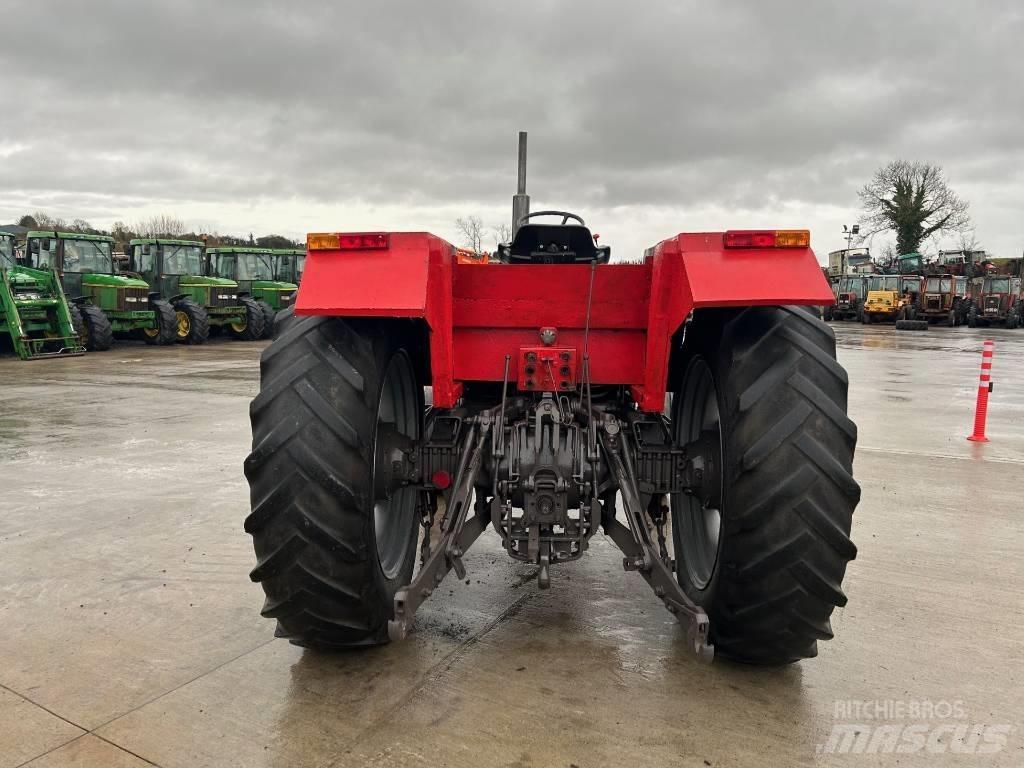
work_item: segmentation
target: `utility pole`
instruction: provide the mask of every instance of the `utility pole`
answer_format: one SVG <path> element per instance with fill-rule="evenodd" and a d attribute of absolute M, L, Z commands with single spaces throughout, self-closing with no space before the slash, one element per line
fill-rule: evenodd
<path fill-rule="evenodd" d="M 847 248 L 843 255 L 841 273 L 844 276 L 847 272 L 849 253 L 852 247 L 852 239 L 854 236 L 859 234 L 859 225 L 855 224 L 850 227 L 844 224 L 843 229 L 847 239 Z"/>
<path fill-rule="evenodd" d="M 526 192 L 527 139 L 527 132 L 521 130 L 518 135 L 518 170 L 517 193 L 513 199 L 512 235 L 513 239 L 518 229 L 520 219 L 529 214 L 530 200 Z"/>

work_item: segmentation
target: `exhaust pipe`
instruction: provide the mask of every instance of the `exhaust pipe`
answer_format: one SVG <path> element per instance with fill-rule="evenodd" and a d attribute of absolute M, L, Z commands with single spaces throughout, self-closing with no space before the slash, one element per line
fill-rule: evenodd
<path fill-rule="evenodd" d="M 512 237 L 514 238 L 519 226 L 519 221 L 530 212 L 530 200 L 526 192 L 527 137 L 527 132 L 521 130 L 518 135 L 518 170 L 517 193 L 513 198 Z"/>

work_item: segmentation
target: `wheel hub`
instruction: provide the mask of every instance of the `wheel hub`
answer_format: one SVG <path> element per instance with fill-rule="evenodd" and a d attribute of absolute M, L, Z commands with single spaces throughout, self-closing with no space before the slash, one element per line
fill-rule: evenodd
<path fill-rule="evenodd" d="M 678 558 L 691 583 L 699 589 L 705 589 L 714 575 L 719 556 L 722 524 L 723 489 L 722 462 L 723 456 L 721 426 L 717 392 L 711 370 L 703 358 L 695 358 L 689 366 L 675 411 L 676 442 L 684 446 L 687 462 L 685 473 L 685 492 L 672 498 L 673 516 L 673 538 Z"/>
<path fill-rule="evenodd" d="M 419 437 L 421 413 L 420 398 L 417 394 L 415 374 L 407 354 L 399 353 L 391 359 L 381 385 L 374 441 L 373 470 L 374 506 L 373 510 L 374 528 L 379 563 L 385 577 L 391 579 L 397 576 L 406 560 L 409 548 L 415 546 L 415 532 L 418 528 L 417 509 L 417 489 L 408 485 L 407 477 L 413 453 L 411 448 Z"/>

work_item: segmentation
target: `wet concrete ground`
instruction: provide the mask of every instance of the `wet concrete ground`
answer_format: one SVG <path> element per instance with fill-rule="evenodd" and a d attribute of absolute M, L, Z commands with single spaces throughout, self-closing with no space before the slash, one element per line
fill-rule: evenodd
<path fill-rule="evenodd" d="M 1024 765 L 1024 331 L 944 329 L 897 335 L 891 328 L 838 324 L 839 353 L 851 376 L 851 413 L 861 429 L 855 471 L 864 491 L 853 529 L 860 552 L 846 578 L 849 605 L 832 617 L 836 640 L 823 644 L 818 658 L 780 669 L 698 664 L 686 653 L 678 627 L 637 575 L 622 572 L 618 552 L 599 535 L 584 561 L 554 571 L 551 591 L 538 592 L 530 568 L 508 562 L 490 533 L 468 555 L 470 584 L 447 580 L 417 615 L 417 632 L 406 642 L 359 653 L 322 655 L 273 639 L 273 623 L 259 617 L 263 593 L 246 576 L 255 561 L 242 525 L 249 503 L 241 466 L 249 441 L 247 404 L 257 388 L 259 346 L 225 341 L 194 349 L 123 345 L 108 353 L 61 361 L 0 362 L 0 768 L 19 766 L 457 766 L 557 766 Z M 922 726 L 924 748 L 912 753 L 836 754 L 833 729 L 859 728 Z M 988 445 L 968 443 L 983 337 L 997 339 Z M 976 750 L 1004 746 L 989 754 L 956 754 L 958 728 L 992 727 Z M 912 716 L 915 703 L 934 717 Z"/>

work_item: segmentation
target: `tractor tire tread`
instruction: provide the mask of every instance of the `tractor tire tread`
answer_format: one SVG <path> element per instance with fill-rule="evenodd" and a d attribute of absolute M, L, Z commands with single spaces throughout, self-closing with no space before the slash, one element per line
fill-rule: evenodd
<path fill-rule="evenodd" d="M 261 356 L 262 389 L 250 406 L 254 448 L 244 464 L 251 491 L 252 511 L 245 520 L 244 529 L 252 536 L 258 562 L 250 577 L 261 584 L 267 597 L 261 615 L 278 620 L 276 635 L 302 646 L 326 649 L 387 643 L 387 621 L 391 616 L 391 598 L 381 586 L 372 533 L 372 512 L 368 519 L 366 478 L 370 476 L 381 350 L 389 343 L 371 326 L 356 328 L 356 322 L 324 317 L 295 317 L 290 309 L 279 314 L 276 337 Z"/>
<path fill-rule="evenodd" d="M 175 302 L 173 306 L 175 310 L 184 312 L 189 318 L 190 327 L 188 335 L 183 338 L 178 337 L 176 324 L 175 338 L 180 342 L 191 345 L 198 345 L 203 344 L 208 340 L 210 333 L 209 317 L 206 309 L 190 298 L 183 298 Z"/>
<path fill-rule="evenodd" d="M 111 349 L 114 343 L 114 336 L 112 327 L 109 319 L 103 311 L 96 305 L 86 303 L 78 305 L 83 323 L 88 329 L 88 338 L 87 351 L 106 351 Z"/>
<path fill-rule="evenodd" d="M 716 654 L 744 662 L 775 665 L 816 656 L 818 640 L 831 638 L 829 619 L 835 607 L 847 604 L 841 585 L 847 564 L 857 553 L 850 536 L 853 514 L 861 492 L 851 473 L 857 426 L 846 416 L 848 379 L 835 357 L 835 334 L 827 324 L 797 307 L 750 307 L 721 317 L 718 338 L 699 342 L 710 355 L 720 341 L 716 378 L 728 417 L 724 422 L 726 507 L 722 546 L 712 601 L 703 607 L 709 613 Z M 747 354 L 755 346 L 759 354 Z"/>

